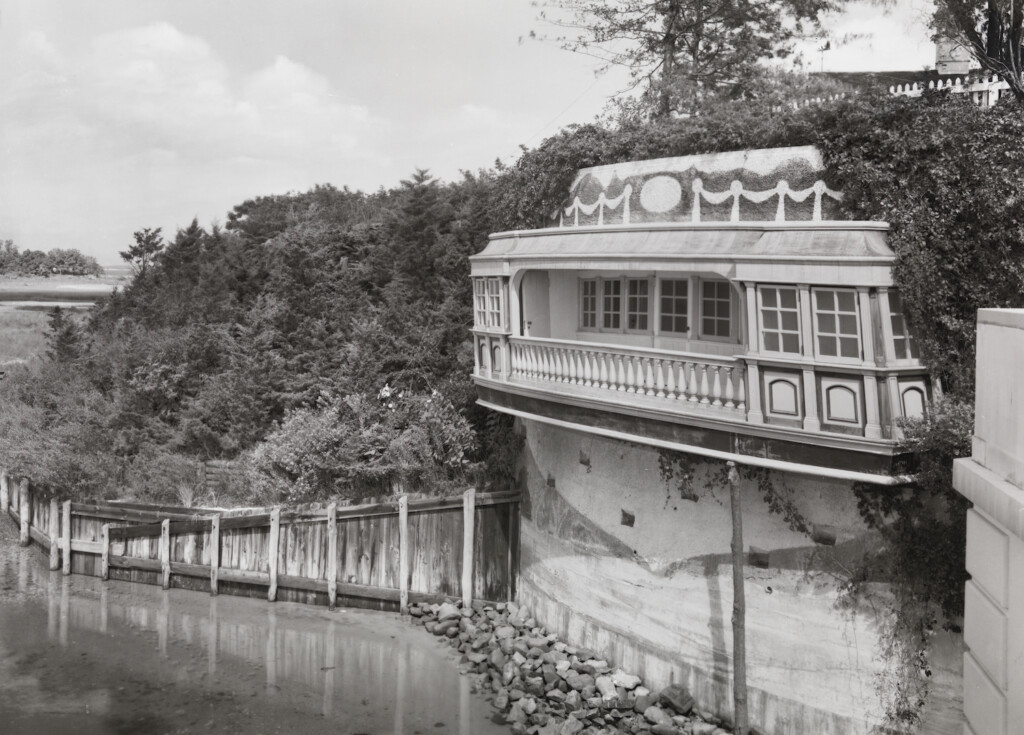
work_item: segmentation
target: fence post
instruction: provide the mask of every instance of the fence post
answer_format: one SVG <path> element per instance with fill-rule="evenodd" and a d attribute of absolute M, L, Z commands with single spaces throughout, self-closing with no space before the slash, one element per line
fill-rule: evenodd
<path fill-rule="evenodd" d="M 161 532 L 159 554 L 161 563 L 162 575 L 162 589 L 168 589 L 170 585 L 170 531 L 169 527 L 170 523 L 170 519 L 164 519 L 161 524 Z"/>
<path fill-rule="evenodd" d="M 280 521 L 281 512 L 280 507 L 276 507 L 271 510 L 270 519 L 268 558 L 269 572 L 270 580 L 268 592 L 268 601 L 276 601 L 279 553 Z"/>
<path fill-rule="evenodd" d="M 399 578 L 400 600 L 400 614 L 408 614 L 409 602 L 409 562 L 408 555 L 409 551 L 408 536 L 408 495 L 404 494 L 399 497 Z"/>
<path fill-rule="evenodd" d="M 463 561 L 462 578 L 462 600 L 464 608 L 468 608 L 472 602 L 474 571 L 473 567 L 474 549 L 475 499 L 476 489 L 470 489 L 464 492 L 463 501 L 464 521 Z"/>
<path fill-rule="evenodd" d="M 50 501 L 49 514 L 50 565 L 50 570 L 56 570 L 60 568 L 60 545 L 59 541 L 60 533 L 60 527 L 59 504 L 56 497 L 52 497 Z"/>
<path fill-rule="evenodd" d="M 211 517 L 210 546 L 210 591 L 211 595 L 218 595 L 218 580 L 220 548 L 220 515 L 216 514 Z"/>
<path fill-rule="evenodd" d="M 10 502 L 9 489 L 9 476 L 5 468 L 4 470 L 0 470 L 0 514 L 6 514 L 8 510 Z"/>
<path fill-rule="evenodd" d="M 69 500 L 64 502 L 62 512 L 62 544 L 64 557 L 63 558 L 63 575 L 70 575 L 72 571 L 71 561 L 72 557 L 72 523 L 71 518 L 72 502 Z"/>
<path fill-rule="evenodd" d="M 101 579 L 105 580 L 109 580 L 109 560 L 110 540 L 109 536 L 110 524 L 105 523 L 102 527 L 102 534 L 101 541 L 102 545 L 101 558 Z"/>
<path fill-rule="evenodd" d="M 28 546 L 30 542 L 31 510 L 31 498 L 28 478 L 22 478 L 20 481 L 20 487 L 19 491 L 20 503 L 19 516 L 20 514 L 20 538 L 19 542 L 21 546 Z"/>
<path fill-rule="evenodd" d="M 337 595 L 337 548 L 338 544 L 337 531 L 337 504 L 332 502 L 328 505 L 327 512 L 328 551 L 327 568 L 328 600 L 330 610 L 335 610 Z"/>

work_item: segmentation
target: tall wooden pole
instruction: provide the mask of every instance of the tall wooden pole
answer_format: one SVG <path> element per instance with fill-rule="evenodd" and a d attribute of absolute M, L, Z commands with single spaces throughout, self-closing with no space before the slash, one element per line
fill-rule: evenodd
<path fill-rule="evenodd" d="M 50 561 L 50 570 L 58 570 L 60 567 L 60 517 L 59 502 L 55 496 L 50 499 L 49 514 Z"/>
<path fill-rule="evenodd" d="M 475 489 L 470 488 L 464 492 L 463 501 L 464 529 L 462 579 L 462 603 L 464 608 L 470 607 L 472 602 L 474 575 L 473 561 L 474 557 L 475 519 Z"/>
<path fill-rule="evenodd" d="M 728 465 L 728 479 L 730 487 L 732 522 L 732 543 L 733 609 L 732 616 L 733 638 L 733 663 L 735 724 L 734 731 L 735 735 L 748 735 L 749 723 L 747 700 L 745 630 L 745 610 L 743 540 L 741 500 L 738 483 L 739 478 L 735 463 L 730 461 Z"/>
<path fill-rule="evenodd" d="M 29 546 L 31 539 L 30 534 L 32 507 L 32 499 L 29 487 L 29 482 L 28 478 L 21 478 L 19 485 L 19 497 L 20 505 L 19 510 L 20 532 L 20 537 L 19 542 L 21 546 Z"/>
<path fill-rule="evenodd" d="M 409 613 L 409 578 L 408 505 L 408 496 L 404 494 L 399 497 L 399 579 L 400 601 L 400 613 L 404 615 Z"/>

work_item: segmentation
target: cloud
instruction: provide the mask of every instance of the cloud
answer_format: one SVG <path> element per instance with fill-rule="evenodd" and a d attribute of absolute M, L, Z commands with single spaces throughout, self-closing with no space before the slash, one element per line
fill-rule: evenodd
<path fill-rule="evenodd" d="M 94 221 L 98 212 L 134 221 L 117 224 L 116 236 L 122 240 L 138 227 L 154 225 L 169 227 L 200 212 L 203 217 L 221 216 L 230 206 L 256 194 L 305 188 L 319 182 L 337 180 L 352 163 L 387 163 L 379 145 L 390 128 L 387 121 L 376 118 L 366 106 L 345 98 L 325 76 L 281 54 L 266 68 L 240 72 L 231 69 L 208 42 L 164 22 L 99 35 L 76 50 L 60 51 L 41 31 L 26 33 L 21 39 L 14 76 L 0 100 L 0 153 L 9 175 L 0 180 L 0 227 L 37 233 L 40 240 L 23 246 L 48 248 L 66 244 L 76 224 L 54 220 L 53 208 Z M 177 223 L 162 222 L 169 211 L 177 212 Z"/>

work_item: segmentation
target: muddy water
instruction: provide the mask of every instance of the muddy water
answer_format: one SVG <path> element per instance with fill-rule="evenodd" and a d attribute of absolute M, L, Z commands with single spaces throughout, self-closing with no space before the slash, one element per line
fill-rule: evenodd
<path fill-rule="evenodd" d="M 344 610 L 332 613 L 320 608 L 159 588 L 50 572 L 39 548 L 19 549 L 13 524 L 0 517 L 0 734 L 5 735 L 112 735 L 176 733 L 226 733 L 256 735 L 264 733 L 405 734 L 507 735 L 507 727 L 492 723 L 490 706 L 468 690 L 468 679 L 459 676 L 451 649 L 391 614 Z"/>

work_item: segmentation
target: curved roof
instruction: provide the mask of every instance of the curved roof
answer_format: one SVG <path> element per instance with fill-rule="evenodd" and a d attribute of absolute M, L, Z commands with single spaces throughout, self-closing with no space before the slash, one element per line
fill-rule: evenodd
<path fill-rule="evenodd" d="M 758 223 L 727 225 L 716 223 L 621 225 L 586 228 L 554 228 L 498 233 L 491 236 L 489 244 L 482 253 L 472 257 L 473 261 L 496 258 L 511 260 L 521 259 L 570 257 L 574 258 L 643 257 L 694 259 L 709 257 L 719 260 L 750 260 L 754 259 L 847 260 L 852 259 L 891 262 L 896 256 L 886 242 L 887 225 L 883 223 L 847 222 L 813 223 Z"/>

